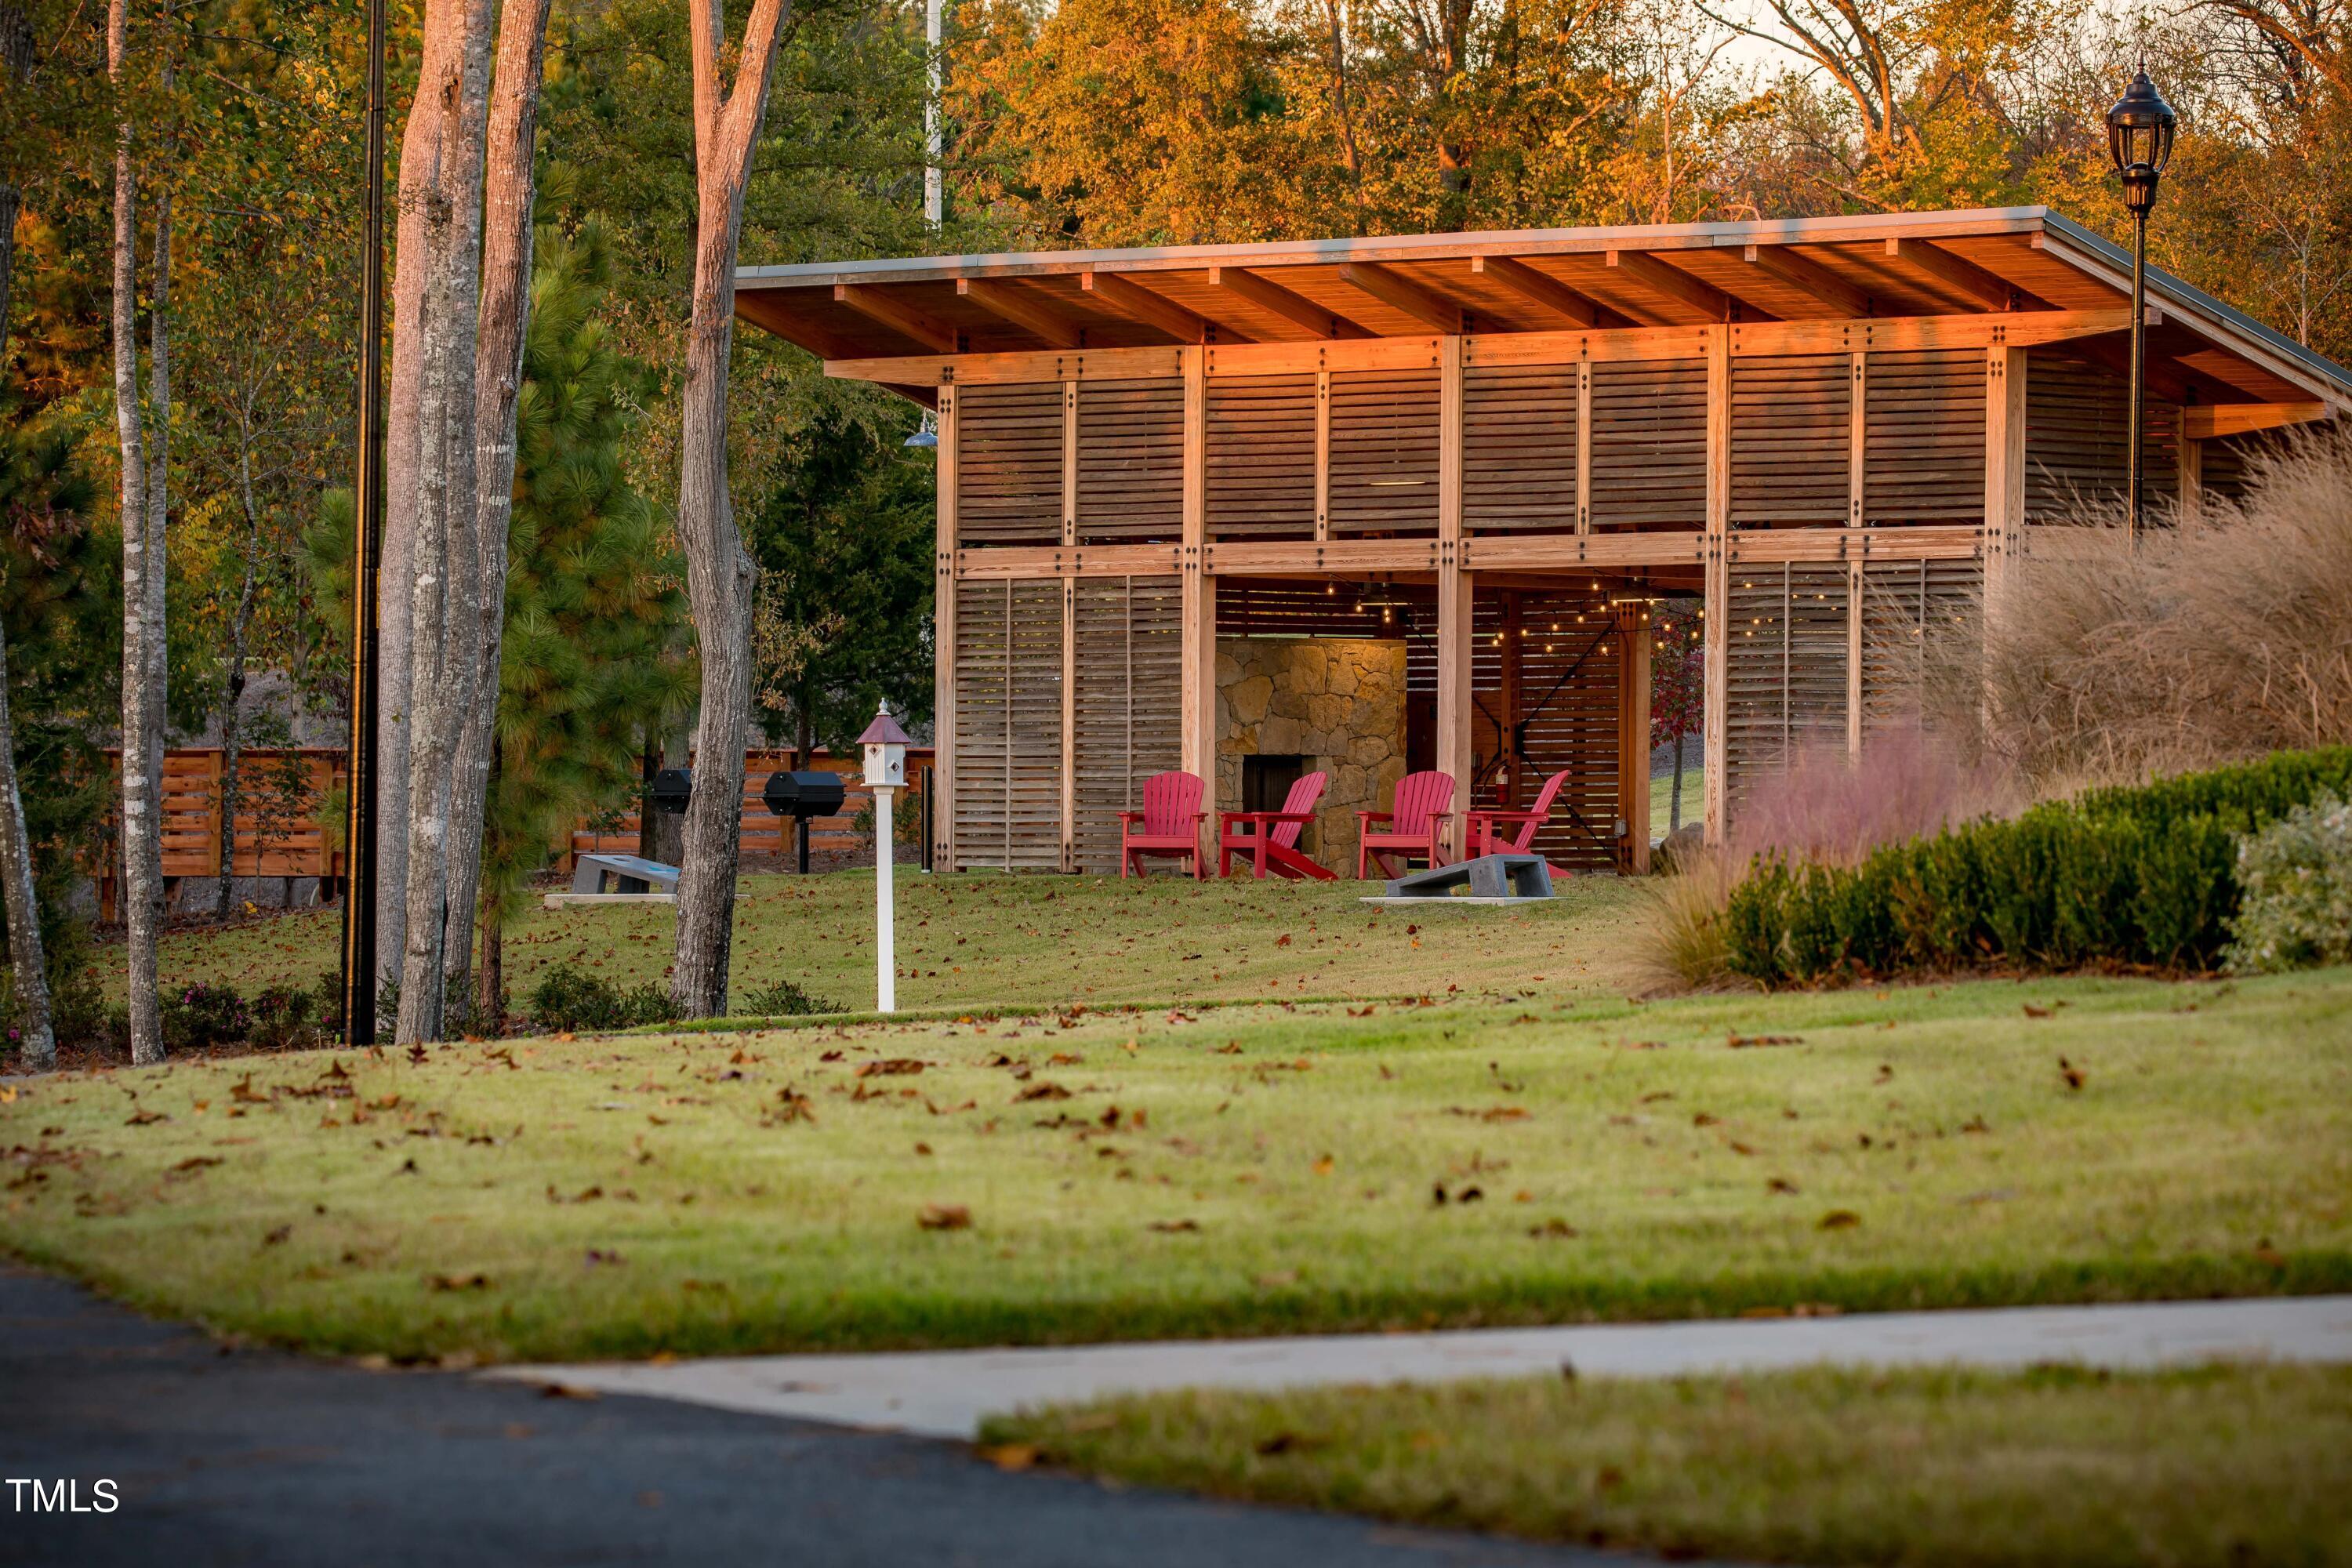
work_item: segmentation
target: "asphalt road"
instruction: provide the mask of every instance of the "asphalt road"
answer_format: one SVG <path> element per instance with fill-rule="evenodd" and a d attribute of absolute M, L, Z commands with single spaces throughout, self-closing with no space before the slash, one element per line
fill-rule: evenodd
<path fill-rule="evenodd" d="M 272 1352 L 226 1349 L 188 1327 L 152 1322 L 46 1277 L 0 1265 L 0 1563 L 101 1565 L 689 1563 L 1044 1568 L 1247 1568 L 1614 1565 L 1627 1559 L 1105 1487 L 1063 1474 L 1001 1472 L 961 1446 L 621 1395 L 583 1402 L 447 1373 L 379 1373 Z M 99 1479 L 111 1480 L 121 1501 L 110 1514 L 33 1511 L 31 1489 L 5 1482 L 73 1480 L 86 1502 Z"/>

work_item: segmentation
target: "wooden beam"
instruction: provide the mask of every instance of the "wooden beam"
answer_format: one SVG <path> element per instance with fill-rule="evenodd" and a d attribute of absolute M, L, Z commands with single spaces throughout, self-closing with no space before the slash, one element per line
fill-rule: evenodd
<path fill-rule="evenodd" d="M 1589 328 L 1602 326 L 1601 310 L 1593 300 L 1515 257 L 1475 256 L 1469 259 L 1472 275 L 1484 278 L 1538 310 L 1574 326 Z"/>
<path fill-rule="evenodd" d="M 960 434 L 954 388 L 941 388 L 936 454 L 934 645 L 935 663 L 933 797 L 931 816 L 933 867 L 943 873 L 955 869 L 953 856 L 958 581 L 955 574 Z"/>
<path fill-rule="evenodd" d="M 2333 412 L 2327 405 L 2317 401 L 2285 403 L 2195 405 L 2184 410 L 2184 435 L 2193 440 L 2245 434 L 2330 418 Z"/>
<path fill-rule="evenodd" d="M 2023 542 L 2029 355 L 2021 348 L 1991 348 L 1987 351 L 1985 563 L 1986 613 L 1989 619 L 1999 615 L 2012 578 L 2015 557 Z"/>
<path fill-rule="evenodd" d="M 1181 768 L 1203 779 L 1202 811 L 1217 811 L 1215 586 L 1207 560 L 1205 496 L 1205 350 L 1185 349 L 1182 469 L 1179 734 Z"/>
<path fill-rule="evenodd" d="M 1473 578 L 1451 559 L 1440 568 L 1437 595 L 1435 726 L 1434 768 L 1454 780 L 1454 815 L 1444 825 L 1444 842 L 1450 858 L 1464 854 L 1465 815 L 1472 803 L 1475 755 L 1473 730 Z"/>
<path fill-rule="evenodd" d="M 1730 379 L 1727 328 L 1712 331 L 1707 364 L 1706 443 L 1707 479 L 1705 531 L 1703 765 L 1704 769 L 1704 843 L 1712 848 L 1726 844 L 1727 825 L 1725 756 L 1727 730 L 1727 649 L 1729 555 Z"/>
<path fill-rule="evenodd" d="M 1908 266 L 1926 275 L 1941 291 L 1994 311 L 2013 311 L 2036 302 L 2011 283 L 1979 266 L 1926 240 L 1893 237 L 1884 240 L 1884 254 L 1891 259 Z"/>
<path fill-rule="evenodd" d="M 957 279 L 957 292 L 1003 320 L 1029 331 L 1058 349 L 1076 349 L 1083 341 L 1079 326 L 1050 307 L 1042 299 L 1019 289 L 1016 285 L 998 280 L 964 278 Z"/>
<path fill-rule="evenodd" d="M 1088 268 L 1081 274 L 1081 288 L 1107 310 L 1153 327 L 1181 343 L 1195 344 L 1210 341 L 1212 324 L 1208 320 L 1161 295 L 1120 275 Z M 1229 329 L 1220 329 L 1229 336 L 1234 336 Z"/>
<path fill-rule="evenodd" d="M 1077 580 L 1066 578 L 1061 584 L 1060 800 L 1060 868 L 1066 873 L 1078 869 L 1076 861 L 1076 660 Z"/>
<path fill-rule="evenodd" d="M 1732 315 L 1734 301 L 1727 293 L 1643 251 L 1612 249 L 1605 252 L 1606 265 L 1651 291 L 1701 312 L 1711 322 L 1727 321 Z"/>
<path fill-rule="evenodd" d="M 1651 847 L 1649 837 L 1650 763 L 1652 747 L 1651 662 L 1652 630 L 1647 605 L 1633 603 L 1615 605 L 1615 633 L 1620 642 L 1618 778 L 1620 810 L 1625 831 L 1619 844 L 1618 865 L 1622 873 L 1638 876 L 1649 874 Z"/>
<path fill-rule="evenodd" d="M 961 352 L 963 336 L 957 329 L 917 310 L 903 300 L 885 290 L 863 285 L 836 284 L 833 291 L 835 301 L 935 352 L 950 354 Z"/>
<path fill-rule="evenodd" d="M 1374 336 L 1369 331 L 1305 297 L 1242 268 L 1211 267 L 1206 275 L 1210 285 L 1283 319 L 1313 337 L 1328 340 Z"/>
<path fill-rule="evenodd" d="M 1743 258 L 1761 272 L 1803 292 L 1832 308 L 1836 314 L 1849 318 L 1868 318 L 1877 313 L 1872 298 L 1866 291 L 1813 260 L 1782 246 L 1749 244 L 1743 247 Z"/>
<path fill-rule="evenodd" d="M 1465 310 L 1458 304 L 1378 263 L 1344 263 L 1338 269 L 1340 279 L 1372 299 L 1418 321 L 1444 334 L 1461 334 L 1468 330 Z"/>

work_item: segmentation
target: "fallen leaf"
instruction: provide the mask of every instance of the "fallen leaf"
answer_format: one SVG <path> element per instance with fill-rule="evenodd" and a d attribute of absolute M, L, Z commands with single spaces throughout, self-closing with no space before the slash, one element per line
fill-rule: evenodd
<path fill-rule="evenodd" d="M 455 1292 L 488 1289 L 491 1283 L 486 1273 L 475 1272 L 462 1275 L 442 1273 L 428 1276 L 427 1284 L 431 1290 L 442 1292 Z"/>
<path fill-rule="evenodd" d="M 125 1125 L 130 1126 L 140 1126 L 151 1124 L 169 1120 L 164 1114 L 148 1110 L 141 1110 L 128 1119 Z"/>
<path fill-rule="evenodd" d="M 1547 1238 L 1576 1238 L 1580 1233 L 1562 1218 L 1554 1217 L 1529 1228 L 1528 1233 L 1531 1237 Z"/>
<path fill-rule="evenodd" d="M 1294 1452 L 1305 1453 L 1328 1446 L 1328 1440 L 1308 1437 L 1285 1430 L 1255 1444 L 1255 1453 L 1265 1457 L 1273 1457 Z"/>
<path fill-rule="evenodd" d="M 880 1076 L 904 1076 L 919 1074 L 925 1070 L 926 1064 L 917 1058 L 885 1058 L 861 1063 L 855 1070 L 854 1076 L 861 1079 Z"/>
<path fill-rule="evenodd" d="M 979 1457 L 1003 1471 L 1012 1472 L 1024 1471 L 1034 1467 L 1042 1458 L 1041 1451 L 1036 1445 L 1021 1443 L 980 1447 L 976 1451 Z"/>
<path fill-rule="evenodd" d="M 1045 1100 L 1060 1100 L 1071 1098 L 1071 1092 L 1060 1085 L 1048 1081 L 1040 1081 L 1024 1088 L 1016 1093 L 1014 1103 Z"/>
<path fill-rule="evenodd" d="M 602 1398 L 599 1391 L 583 1386 L 557 1382 L 551 1382 L 541 1385 L 541 1395 L 545 1398 L 593 1402 Z"/>
<path fill-rule="evenodd" d="M 2025 1016 L 2035 1019 L 2045 1019 L 2053 1016 L 2053 1010 L 2030 1004 L 2025 1004 L 2022 1010 Z"/>
<path fill-rule="evenodd" d="M 919 1212 L 918 1224 L 921 1229 L 939 1231 L 969 1229 L 973 1222 L 968 1205 L 935 1204 L 926 1205 Z"/>
<path fill-rule="evenodd" d="M 1186 1218 L 1176 1220 L 1162 1220 L 1150 1222 L 1148 1227 L 1151 1231 L 1167 1234 L 1200 1232 L 1201 1227 L 1196 1220 Z"/>
<path fill-rule="evenodd" d="M 1818 1224 L 1818 1228 L 1824 1230 L 1836 1230 L 1858 1227 L 1862 1222 L 1859 1215 L 1851 1210 L 1839 1209 L 1830 1211 L 1823 1215 Z"/>
<path fill-rule="evenodd" d="M 2083 1070 L 2074 1067 L 2065 1058 L 2061 1057 L 2058 1063 L 2062 1078 L 2070 1090 L 2079 1090 L 2084 1085 L 2086 1077 Z"/>
<path fill-rule="evenodd" d="M 1315 1160 L 1311 1167 L 1312 1173 L 1318 1177 L 1326 1177 L 1331 1174 L 1335 1167 L 1334 1157 L 1327 1153 Z"/>
<path fill-rule="evenodd" d="M 1733 1049 L 1790 1046 L 1802 1043 L 1802 1037 L 1792 1035 L 1764 1035 L 1743 1037 L 1736 1035 L 1727 1036 L 1727 1045 Z"/>

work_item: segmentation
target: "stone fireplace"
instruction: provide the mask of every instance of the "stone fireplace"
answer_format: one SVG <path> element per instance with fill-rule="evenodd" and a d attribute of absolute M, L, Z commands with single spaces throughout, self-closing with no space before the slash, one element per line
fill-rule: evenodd
<path fill-rule="evenodd" d="M 1380 809 L 1406 769 L 1406 646 L 1402 641 L 1305 637 L 1220 639 L 1217 645 L 1217 800 L 1237 809 L 1245 800 L 1244 757 L 1297 758 L 1301 772 L 1327 771 L 1330 777 L 1313 824 L 1301 837 L 1302 849 L 1345 877 L 1354 872 L 1358 833 L 1356 811 Z"/>

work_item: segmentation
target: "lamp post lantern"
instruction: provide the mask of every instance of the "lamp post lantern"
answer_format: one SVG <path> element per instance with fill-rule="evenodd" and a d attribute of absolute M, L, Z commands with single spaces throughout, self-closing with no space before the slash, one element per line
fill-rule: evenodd
<path fill-rule="evenodd" d="M 2122 179 L 2126 207 L 2133 218 L 2134 232 L 2129 365 L 2127 455 L 2128 518 L 2131 543 L 2137 549 L 2142 535 L 2145 348 L 2145 261 L 2147 225 L 2174 142 L 2178 118 L 2142 68 L 2107 115 L 2111 157 Z"/>
<path fill-rule="evenodd" d="M 896 792 L 905 786 L 905 758 L 908 740 L 884 703 L 859 740 L 864 751 L 865 781 L 873 792 L 877 850 L 877 1012 L 895 1012 L 895 944 L 893 880 L 894 847 L 894 804 Z"/>

